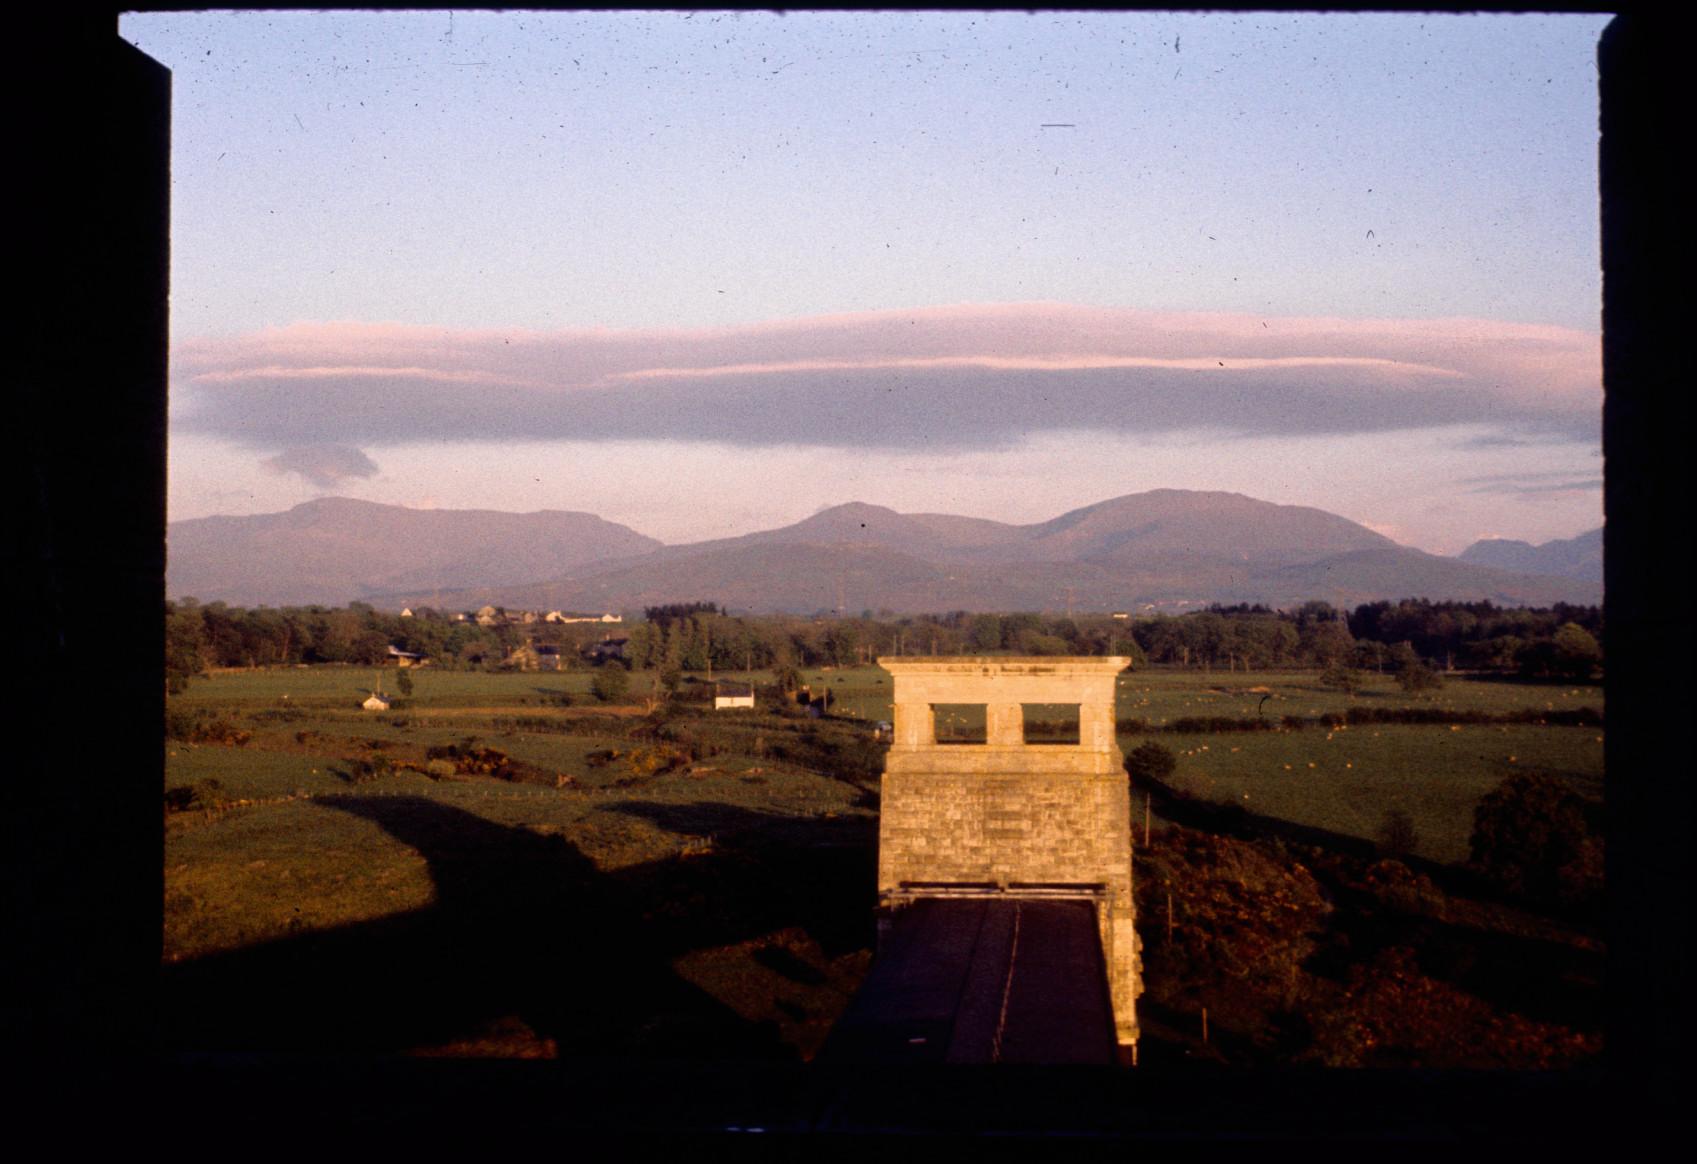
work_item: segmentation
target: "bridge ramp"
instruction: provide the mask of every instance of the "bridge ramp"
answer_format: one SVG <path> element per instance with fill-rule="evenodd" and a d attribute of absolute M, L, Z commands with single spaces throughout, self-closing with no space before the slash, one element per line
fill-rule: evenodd
<path fill-rule="evenodd" d="M 869 976 L 822 1049 L 820 1061 L 875 1064 L 934 1063 L 1113 1064 L 1116 1060 L 1115 1022 L 1095 907 L 1086 902 L 1000 898 L 924 898 L 895 912 Z"/>

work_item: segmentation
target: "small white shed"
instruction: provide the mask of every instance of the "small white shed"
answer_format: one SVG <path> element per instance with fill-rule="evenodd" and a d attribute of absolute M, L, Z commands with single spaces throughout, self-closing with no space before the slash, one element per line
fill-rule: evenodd
<path fill-rule="evenodd" d="M 714 710 L 742 708 L 754 709 L 755 704 L 753 687 L 751 683 L 731 681 L 721 681 L 715 685 Z"/>

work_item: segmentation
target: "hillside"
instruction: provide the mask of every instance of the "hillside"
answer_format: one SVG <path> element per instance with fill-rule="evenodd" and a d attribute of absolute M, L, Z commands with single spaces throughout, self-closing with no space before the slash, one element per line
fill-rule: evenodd
<path fill-rule="evenodd" d="M 1271 567 L 1314 561 L 1360 550 L 1393 548 L 1396 543 L 1347 519 L 1314 508 L 1270 504 L 1234 493 L 1158 490 L 1116 498 L 1070 512 L 1045 523 L 1027 527 L 1027 551 L 1045 560 L 1106 562 L 1133 567 L 1143 562 L 1176 558 L 1213 559 Z"/>
<path fill-rule="evenodd" d="M 518 584 L 603 560 L 639 554 L 661 546 L 658 541 L 588 513 L 554 511 L 520 514 L 475 510 L 418 510 L 340 498 L 310 501 L 279 514 L 199 519 L 169 523 L 166 595 L 245 605 L 341 605 L 383 592 L 406 590 L 421 594 L 479 586 Z"/>

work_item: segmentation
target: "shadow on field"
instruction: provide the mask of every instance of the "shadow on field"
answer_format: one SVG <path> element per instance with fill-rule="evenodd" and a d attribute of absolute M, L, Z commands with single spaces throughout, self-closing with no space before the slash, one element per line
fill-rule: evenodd
<path fill-rule="evenodd" d="M 1152 807 L 1164 819 L 1184 827 L 1243 840 L 1272 840 L 1322 849 L 1367 863 L 1387 856 L 1375 841 L 1255 812 L 1234 803 L 1223 803 L 1192 797 L 1147 774 L 1133 784 L 1134 793 L 1149 792 Z M 1405 852 L 1395 858 L 1415 872 L 1427 877 L 1445 891 L 1482 901 L 1515 906 L 1514 900 L 1461 865 L 1448 864 Z M 1551 915 L 1585 921 L 1585 914 L 1551 909 Z"/>
<path fill-rule="evenodd" d="M 1360 886 L 1362 872 L 1387 855 L 1370 841 L 1255 813 L 1234 804 L 1222 804 L 1190 798 L 1147 776 L 1135 787 L 1151 793 L 1153 807 L 1167 820 L 1182 827 L 1251 842 L 1270 840 L 1290 844 L 1338 908 L 1329 924 L 1333 939 L 1304 966 L 1311 973 L 1346 983 L 1350 966 L 1367 965 L 1378 952 L 1404 946 L 1416 950 L 1421 972 L 1469 992 L 1501 1011 L 1582 1031 L 1602 1031 L 1604 946 L 1550 934 L 1550 924 L 1579 933 L 1595 933 L 1598 919 L 1583 909 L 1529 904 L 1493 886 L 1466 868 L 1405 854 L 1395 859 L 1426 878 L 1450 901 L 1491 907 L 1487 910 L 1457 910 L 1462 916 L 1437 916 L 1397 907 Z"/>
<path fill-rule="evenodd" d="M 620 877 L 645 900 L 659 902 L 672 917 L 669 931 L 689 949 L 722 944 L 713 935 L 726 932 L 750 937 L 792 925 L 807 930 L 828 957 L 873 946 L 875 937 L 877 819 L 859 815 L 826 819 L 782 816 L 717 802 L 677 804 L 625 800 L 604 808 L 644 819 L 669 832 L 713 837 L 710 855 L 685 861 L 656 862 L 621 872 Z M 677 902 L 691 902 L 691 911 L 680 910 Z"/>
<path fill-rule="evenodd" d="M 820 848 L 818 836 L 791 835 L 786 819 L 720 805 L 619 807 L 695 833 L 706 820 L 727 835 L 704 853 L 603 872 L 567 839 L 495 824 L 468 812 L 419 797 L 337 797 L 316 803 L 370 820 L 426 858 L 437 901 L 428 908 L 176 964 L 162 970 L 161 1044 L 170 1053 L 382 1054 L 437 1046 L 476 1036 L 492 1023 L 515 1016 L 565 1057 L 793 1059 L 771 1022 L 746 1020 L 671 970 L 672 959 L 691 950 L 733 944 L 788 926 L 803 927 L 828 949 L 871 945 L 872 825 L 837 830 L 839 842 Z"/>
<path fill-rule="evenodd" d="M 1253 812 L 1235 803 L 1223 803 L 1192 797 L 1176 790 L 1161 780 L 1145 775 L 1132 784 L 1135 792 L 1149 793 L 1154 810 L 1164 819 L 1184 827 L 1246 840 L 1269 838 L 1324 848 L 1359 858 L 1370 859 L 1377 853 L 1377 846 L 1371 841 L 1341 833 Z M 1410 856 L 1405 861 L 1438 868 L 1434 863 Z"/>

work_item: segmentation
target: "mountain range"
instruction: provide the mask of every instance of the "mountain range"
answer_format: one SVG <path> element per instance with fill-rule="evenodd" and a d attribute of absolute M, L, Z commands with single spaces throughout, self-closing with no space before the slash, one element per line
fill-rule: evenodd
<path fill-rule="evenodd" d="M 168 526 L 167 594 L 242 605 L 342 605 L 357 599 L 384 608 L 425 605 L 458 610 L 493 604 L 519 609 L 629 611 L 666 602 L 712 600 L 735 612 L 1070 610 L 1084 612 L 1249 602 L 1288 607 L 1313 598 L 1344 606 L 1383 598 L 1486 599 L 1505 605 L 1601 602 L 1600 580 L 1555 572 L 1538 546 L 1513 569 L 1498 566 L 1508 542 L 1481 542 L 1456 559 L 1403 547 L 1357 523 L 1315 508 L 1278 505 L 1231 493 L 1155 489 L 1076 509 L 1048 521 L 1022 525 L 944 514 L 908 514 L 858 502 L 831 507 L 789 527 L 672 546 L 592 514 L 560 511 L 514 514 L 485 511 L 416 510 L 338 498 L 316 499 L 279 514 L 182 520 Z"/>
<path fill-rule="evenodd" d="M 1535 546 L 1522 540 L 1490 539 L 1474 543 L 1459 555 L 1462 561 L 1518 572 L 1574 578 L 1602 584 L 1603 578 L 1603 530 L 1599 528 L 1569 539 L 1555 540 Z"/>

